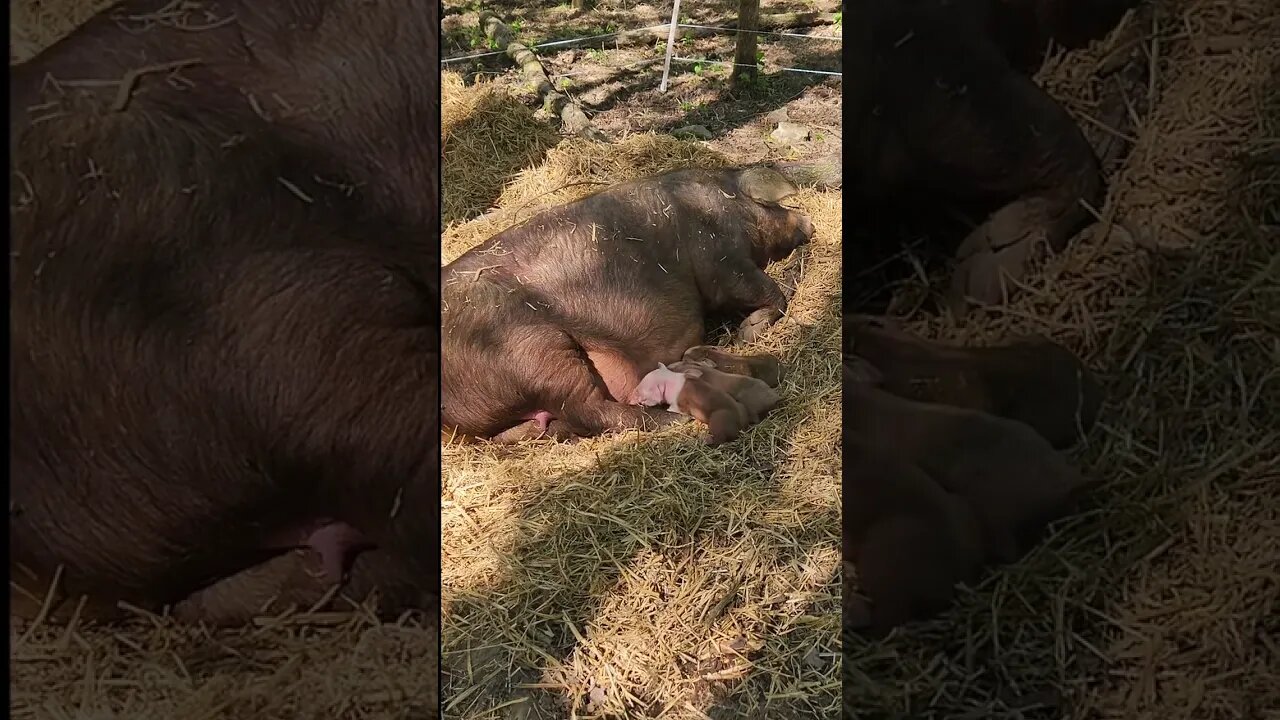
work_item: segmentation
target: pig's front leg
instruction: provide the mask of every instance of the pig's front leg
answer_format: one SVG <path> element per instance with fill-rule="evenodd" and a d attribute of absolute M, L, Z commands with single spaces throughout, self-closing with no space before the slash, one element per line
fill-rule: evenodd
<path fill-rule="evenodd" d="M 750 343 L 759 338 L 764 330 L 776 323 L 785 314 L 788 302 L 775 280 L 749 261 L 744 260 L 731 264 L 721 276 L 717 277 L 720 305 L 723 309 L 745 313 L 746 317 L 739 326 L 738 333 L 739 342 Z"/>

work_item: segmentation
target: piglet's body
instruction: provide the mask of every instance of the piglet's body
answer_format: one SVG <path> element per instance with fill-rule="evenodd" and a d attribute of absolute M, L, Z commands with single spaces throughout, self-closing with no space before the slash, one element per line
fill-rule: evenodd
<path fill-rule="evenodd" d="M 651 407 L 667 405 L 670 411 L 685 414 L 679 408 L 679 397 L 687 378 L 683 373 L 671 370 L 664 364 L 660 363 L 658 368 L 650 372 L 644 377 L 633 391 L 629 399 L 629 404 Z"/>
<path fill-rule="evenodd" d="M 709 367 L 730 374 L 750 377 L 761 381 L 771 388 L 779 387 L 781 377 L 781 365 L 774 356 L 767 354 L 740 355 L 722 350 L 713 346 L 702 345 L 690 348 L 684 352 L 681 362 Z"/>
<path fill-rule="evenodd" d="M 698 378 L 704 381 L 712 387 L 727 394 L 743 406 L 751 424 L 757 423 L 769 413 L 780 401 L 780 396 L 765 382 L 749 375 L 722 372 L 706 361 L 702 362 L 681 361 L 670 366 L 671 370 L 682 373 L 687 377 Z"/>
<path fill-rule="evenodd" d="M 715 445 L 735 439 L 742 430 L 752 423 L 748 410 L 730 394 L 708 382 L 699 371 L 677 372 L 660 363 L 658 368 L 646 375 L 630 396 L 631 404 L 651 406 L 666 404 L 671 411 L 691 416 L 707 425 L 710 432 L 708 444 Z"/>

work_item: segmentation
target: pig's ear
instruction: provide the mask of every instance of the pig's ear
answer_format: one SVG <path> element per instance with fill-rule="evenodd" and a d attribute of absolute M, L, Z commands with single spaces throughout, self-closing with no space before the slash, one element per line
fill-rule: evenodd
<path fill-rule="evenodd" d="M 766 167 L 753 167 L 741 171 L 738 175 L 737 181 L 740 190 L 749 197 L 759 202 L 766 203 L 775 203 L 798 192 L 797 188 L 784 176 L 776 170 Z"/>
<path fill-rule="evenodd" d="M 667 371 L 668 371 L 668 367 L 663 363 L 659 362 L 658 366 L 660 370 Z"/>

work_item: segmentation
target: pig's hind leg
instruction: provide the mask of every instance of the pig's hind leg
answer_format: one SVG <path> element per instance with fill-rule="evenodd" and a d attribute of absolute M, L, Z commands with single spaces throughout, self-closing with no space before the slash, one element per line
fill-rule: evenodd
<path fill-rule="evenodd" d="M 321 558 L 313 552 L 299 550 L 285 553 L 222 580 L 195 593 L 173 606 L 171 616 L 182 622 L 229 626 L 241 625 L 257 617 L 277 614 L 291 608 L 304 611 L 316 606 L 333 593 L 333 584 L 326 580 Z"/>
<path fill-rule="evenodd" d="M 526 358 L 525 384 L 531 395 L 540 399 L 540 404 L 554 419 L 548 423 L 548 430 L 582 437 L 591 437 L 607 433 L 633 429 L 654 430 L 683 421 L 683 416 L 661 410 L 615 401 L 603 379 L 592 365 L 585 350 L 568 334 L 559 331 L 546 339 L 536 363 Z"/>
<path fill-rule="evenodd" d="M 534 420 L 528 420 L 499 433 L 490 439 L 495 442 L 507 444 L 512 444 L 530 440 L 550 439 L 562 442 L 572 440 L 578 437 L 563 421 L 552 419 L 544 423 Z"/>
<path fill-rule="evenodd" d="M 567 431 L 585 437 L 634 429 L 641 430 L 656 430 L 685 421 L 685 416 L 659 409 L 621 403 L 613 400 L 603 390 L 593 390 L 583 395 L 575 395 L 565 400 L 560 413 Z"/>

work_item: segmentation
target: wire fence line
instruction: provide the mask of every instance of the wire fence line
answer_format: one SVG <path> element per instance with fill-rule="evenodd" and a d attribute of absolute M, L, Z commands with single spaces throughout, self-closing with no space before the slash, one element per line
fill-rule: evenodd
<path fill-rule="evenodd" d="M 605 69 L 615 71 L 619 71 L 626 70 L 654 63 L 662 62 L 664 58 L 660 57 L 648 58 L 618 66 L 610 66 Z M 550 76 L 557 78 L 573 77 L 579 75 L 595 73 L 599 72 L 601 68 L 590 68 L 566 73 L 550 73 Z"/>
<path fill-rule="evenodd" d="M 580 43 L 671 28 L 670 22 L 657 25 L 534 44 L 526 46 L 533 51 L 546 48 L 559 47 Z M 788 32 L 755 30 L 741 31 L 736 28 L 721 26 L 713 26 L 685 23 L 676 23 L 677 28 L 708 30 L 730 33 L 746 32 L 759 35 L 843 42 L 841 37 L 809 35 Z M 441 61 L 441 65 L 506 54 L 505 51 L 489 51 L 446 58 Z M 672 61 L 697 62 L 725 66 L 756 67 L 753 65 L 689 57 L 672 56 Z M 778 71 L 841 77 L 842 73 L 838 72 L 803 68 L 779 67 Z M 662 58 L 650 58 L 612 69 L 621 70 L 654 62 Z M 594 69 L 569 73 L 557 73 L 554 77 L 566 77 L 595 71 Z"/>
<path fill-rule="evenodd" d="M 617 66 L 608 66 L 602 69 L 615 72 L 628 70 L 656 63 L 660 63 L 664 60 L 663 56 L 654 58 L 647 58 Z M 700 58 L 673 56 L 671 60 L 689 63 L 702 63 L 723 66 L 731 66 L 738 63 Z M 777 67 L 777 71 L 803 73 L 837 77 L 841 76 L 841 72 L 799 68 Z M 554 79 L 568 78 L 581 75 L 598 73 L 602 70 L 598 67 L 562 73 L 548 71 L 549 78 Z M 502 75 L 507 71 L 482 74 Z M 756 67 L 751 65 L 741 64 L 745 66 Z"/>
<path fill-rule="evenodd" d="M 527 46 L 531 51 L 543 48 L 555 47 L 630 34 L 642 33 L 670 27 L 668 23 L 621 31 L 617 31 L 595 35 L 533 44 Z M 446 58 L 442 60 L 440 64 L 447 64 L 455 62 L 505 54 L 505 51 L 499 50 Z"/>
<path fill-rule="evenodd" d="M 702 63 L 721 66 L 758 67 L 754 64 L 730 62 L 701 58 L 693 58 L 677 56 L 673 55 L 671 59 L 675 61 Z M 830 71 L 802 68 L 795 68 L 780 66 L 776 68 L 778 71 L 841 77 L 843 73 L 836 71 Z"/>
<path fill-rule="evenodd" d="M 842 37 L 836 36 L 828 36 L 808 35 L 799 33 L 776 31 L 752 30 L 745 30 L 723 26 L 711 26 L 682 23 L 677 23 L 677 28 L 702 29 L 737 33 L 744 32 L 751 34 L 790 37 L 813 40 L 822 40 L 838 42 L 842 42 Z M 667 23 L 661 27 L 670 27 Z"/>

